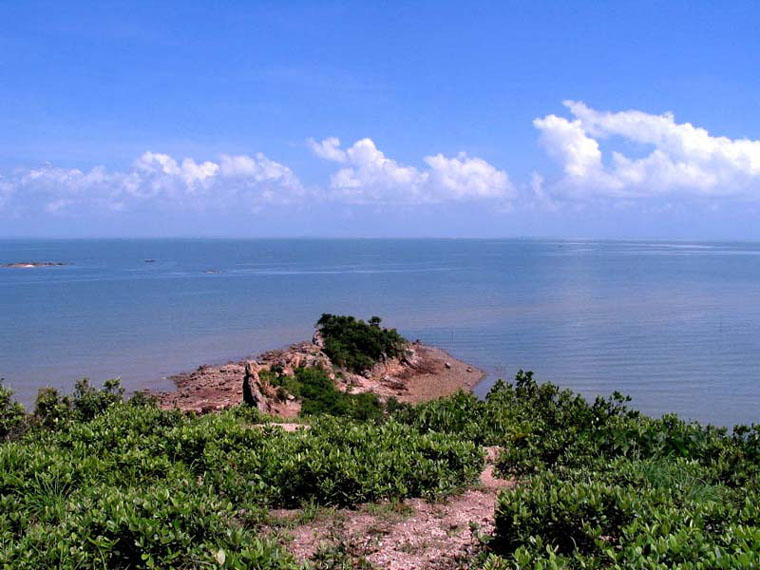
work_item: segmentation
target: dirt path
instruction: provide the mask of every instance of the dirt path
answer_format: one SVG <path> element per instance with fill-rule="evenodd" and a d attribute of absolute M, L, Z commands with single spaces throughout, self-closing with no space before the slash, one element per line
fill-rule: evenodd
<path fill-rule="evenodd" d="M 440 570 L 460 568 L 474 553 L 479 545 L 477 534 L 490 534 L 493 530 L 494 508 L 499 490 L 514 483 L 493 477 L 493 465 L 498 449 L 489 448 L 489 459 L 478 486 L 441 503 L 430 503 L 420 499 L 411 499 L 403 502 L 364 506 L 357 510 L 340 510 L 332 512 L 327 518 L 319 518 L 309 523 L 296 526 L 285 534 L 286 546 L 301 561 L 313 560 L 326 552 L 339 552 L 348 557 L 356 568 L 377 568 L 389 570 Z M 274 514 L 285 520 L 297 512 L 280 511 Z"/>

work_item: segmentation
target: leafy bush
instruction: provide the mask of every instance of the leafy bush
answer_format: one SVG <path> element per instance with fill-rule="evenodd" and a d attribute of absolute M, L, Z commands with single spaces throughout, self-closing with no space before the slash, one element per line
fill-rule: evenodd
<path fill-rule="evenodd" d="M 89 384 L 88 379 L 84 378 L 76 381 L 73 399 L 73 408 L 78 419 L 85 421 L 89 421 L 106 410 L 110 406 L 123 400 L 124 390 L 121 386 L 119 379 L 105 380 L 103 389 L 99 390 Z"/>
<path fill-rule="evenodd" d="M 12 399 L 13 392 L 2 385 L 2 379 L 0 379 L 0 441 L 20 429 L 24 421 L 25 415 L 23 406 Z"/>
<path fill-rule="evenodd" d="M 403 356 L 408 342 L 394 329 L 387 329 L 380 326 L 382 320 L 378 317 L 373 317 L 366 323 L 351 316 L 339 316 L 324 313 L 317 323 L 318 330 L 324 341 L 324 351 L 336 365 L 358 373 L 368 370 L 376 363 L 384 359 Z"/>
<path fill-rule="evenodd" d="M 278 374 L 265 370 L 265 380 L 277 388 L 278 399 L 283 399 L 280 389 L 300 399 L 302 404 L 301 413 L 306 416 L 327 415 L 339 417 L 347 417 L 364 421 L 378 421 L 384 417 L 384 406 L 376 394 L 369 392 L 357 394 L 349 394 L 338 389 L 326 371 L 316 367 L 301 367 L 296 369 L 293 376 Z"/>
<path fill-rule="evenodd" d="M 73 395 L 61 395 L 54 387 L 45 387 L 40 389 L 37 397 L 33 416 L 36 421 L 46 427 L 51 428 L 59 427 L 72 420 L 89 421 L 107 409 L 111 405 L 122 402 L 124 393 L 120 379 L 110 379 L 105 381 L 102 389 L 98 389 L 91 385 L 86 377 L 76 381 Z M 138 392 L 133 398 L 135 402 L 150 401 L 150 397 Z"/>
<path fill-rule="evenodd" d="M 500 409 L 499 417 L 510 416 L 521 428 L 502 433 L 504 450 L 499 460 L 500 471 L 521 477 L 532 475 L 529 483 L 503 491 L 496 510 L 496 536 L 492 546 L 519 568 L 725 568 L 754 567 L 760 564 L 760 511 L 755 507 L 760 497 L 758 426 L 736 428 L 731 436 L 726 429 L 686 422 L 670 414 L 654 420 L 628 408 L 621 394 L 589 403 L 578 395 L 550 384 L 537 384 L 529 373 L 518 373 L 515 385 L 501 384 L 495 387 L 484 406 Z"/>
<path fill-rule="evenodd" d="M 488 557 L 481 560 L 483 568 L 742 568 L 760 567 L 760 426 L 737 426 L 730 435 L 726 429 L 686 422 L 671 414 L 653 419 L 627 407 L 629 399 L 618 393 L 591 401 L 551 383 L 538 384 L 530 372 L 519 371 L 513 383 L 497 382 L 484 401 L 465 393 L 413 406 L 394 403 L 388 406 L 393 419 L 425 433 L 443 433 L 482 445 L 497 445 L 503 447 L 498 462 L 499 472 L 522 483 L 501 492 L 496 511 L 496 530 Z"/>
<path fill-rule="evenodd" d="M 436 497 L 454 492 L 476 479 L 483 464 L 482 452 L 477 446 L 445 434 L 422 434 L 413 427 L 389 421 L 382 424 L 354 422 L 346 419 L 315 418 L 310 428 L 290 434 L 278 428 L 250 425 L 259 415 L 246 407 L 203 416 L 185 415 L 178 411 L 162 411 L 142 396 L 121 403 L 117 384 L 95 392 L 82 383 L 72 398 L 48 390 L 38 402 L 39 423 L 18 440 L 0 445 L 0 568 L 191 568 L 207 566 L 237 568 L 298 568 L 291 556 L 270 540 L 257 536 L 256 526 L 240 513 L 254 513 L 268 507 L 292 507 L 307 503 L 345 506 L 367 501 L 413 497 Z"/>
<path fill-rule="evenodd" d="M 160 410 L 144 395 L 123 403 L 118 382 L 97 391 L 82 381 L 73 396 L 62 396 L 52 389 L 41 392 L 30 427 L 0 446 L 0 568 L 81 568 L 216 567 L 297 568 L 292 558 L 273 542 L 256 534 L 258 512 L 274 507 L 295 507 L 303 504 L 349 506 L 375 500 L 446 496 L 476 481 L 483 465 L 482 445 L 502 446 L 497 472 L 516 479 L 516 486 L 501 491 L 496 508 L 494 537 L 475 564 L 493 570 L 512 568 L 592 568 L 691 569 L 760 567 L 760 426 L 738 426 L 732 431 L 685 421 L 671 415 L 653 419 L 629 408 L 622 394 L 590 401 L 552 384 L 537 384 L 530 372 L 519 372 L 513 383 L 497 382 L 484 401 L 463 393 L 413 406 L 389 400 L 385 416 L 377 397 L 338 392 L 324 369 L 300 369 L 291 377 L 274 370 L 268 381 L 302 399 L 310 427 L 290 434 L 272 425 L 251 425 L 262 420 L 258 411 L 245 406 L 201 417 Z M 0 418 L 18 418 L 8 392 L 0 391 Z M 347 558 L 339 551 L 325 552 L 316 563 L 330 568 Z"/>

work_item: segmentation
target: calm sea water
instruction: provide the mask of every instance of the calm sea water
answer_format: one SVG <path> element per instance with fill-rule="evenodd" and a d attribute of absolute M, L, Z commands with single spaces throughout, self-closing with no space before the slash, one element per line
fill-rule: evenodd
<path fill-rule="evenodd" d="M 511 378 L 519 367 L 590 396 L 618 390 L 632 395 L 634 405 L 652 415 L 674 411 L 691 418 L 725 425 L 760 421 L 760 244 L 501 240 L 17 240 L 0 242 L 0 263 L 23 261 L 66 261 L 72 266 L 33 269 L 0 269 L 0 374 L 26 404 L 43 384 L 70 388 L 77 376 L 99 381 L 119 375 L 129 389 L 170 386 L 165 376 L 203 364 L 241 357 L 310 337 L 314 323 L 322 312 L 378 315 L 405 335 L 440 346 L 487 371 L 488 379 L 477 389 L 481 395 L 498 376 Z"/>

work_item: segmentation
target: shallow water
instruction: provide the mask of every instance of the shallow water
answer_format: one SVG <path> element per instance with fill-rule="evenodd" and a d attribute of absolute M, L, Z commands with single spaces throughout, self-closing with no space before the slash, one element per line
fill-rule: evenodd
<path fill-rule="evenodd" d="M 66 261 L 71 266 L 31 269 L 0 269 L 0 374 L 26 404 L 43 384 L 70 387 L 76 377 L 87 376 L 98 381 L 120 375 L 128 388 L 169 387 L 166 376 L 205 363 L 241 357 L 310 337 L 314 321 L 324 312 L 377 315 L 409 337 L 436 344 L 487 371 L 489 379 L 477 388 L 482 395 L 496 377 L 512 377 L 520 366 L 590 396 L 617 390 L 633 395 L 633 404 L 651 415 L 674 411 L 691 418 L 729 425 L 760 420 L 760 243 L 690 243 L 527 240 L 5 240 L 0 241 L 0 264 L 21 261 Z"/>

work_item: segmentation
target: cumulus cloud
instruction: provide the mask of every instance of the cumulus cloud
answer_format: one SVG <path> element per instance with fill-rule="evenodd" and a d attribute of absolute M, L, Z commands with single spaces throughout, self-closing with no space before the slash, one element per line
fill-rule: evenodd
<path fill-rule="evenodd" d="M 615 112 L 596 111 L 581 102 L 565 101 L 572 118 L 549 115 L 534 120 L 534 125 L 540 132 L 540 143 L 563 168 L 564 177 L 553 186 L 553 191 L 581 198 L 590 195 L 602 195 L 629 198 L 678 195 L 706 197 L 732 196 L 746 198 L 760 197 L 760 141 L 711 135 L 708 131 L 688 123 L 677 123 L 672 113 L 656 115 L 634 110 Z M 614 149 L 615 143 L 625 145 L 629 154 Z M 631 149 L 637 150 L 644 156 L 631 156 Z"/>
<path fill-rule="evenodd" d="M 90 209 L 125 210 L 147 204 L 154 208 L 164 206 L 176 209 L 192 209 L 257 208 L 268 203 L 289 203 L 302 199 L 307 192 L 295 174 L 286 166 L 271 160 L 262 154 L 233 156 L 223 155 L 216 161 L 197 162 L 189 158 L 178 160 L 168 155 L 149 151 L 140 156 L 127 170 L 110 170 L 102 166 L 96 166 L 88 171 L 63 168 L 49 164 L 37 168 L 17 171 L 6 178 L 0 178 L 0 206 L 16 211 L 43 210 L 49 213 L 57 213 L 77 209 Z"/>
<path fill-rule="evenodd" d="M 320 142 L 317 141 L 312 138 L 308 139 L 307 142 L 312 151 L 318 156 L 325 159 L 337 162 L 346 162 L 346 152 L 340 149 L 340 140 L 336 137 L 329 137 Z"/>
<path fill-rule="evenodd" d="M 513 197 L 514 189 L 506 173 L 496 168 L 482 159 L 461 153 L 455 157 L 448 158 L 441 154 L 425 157 L 426 169 L 403 165 L 384 155 L 370 138 L 361 139 L 345 150 L 340 147 L 340 141 L 333 137 L 319 142 L 309 140 L 310 147 L 317 156 L 345 165 L 332 175 L 330 182 L 330 195 L 332 199 L 354 203 L 366 203 L 417 204 L 489 199 L 494 200 L 507 200 Z"/>

